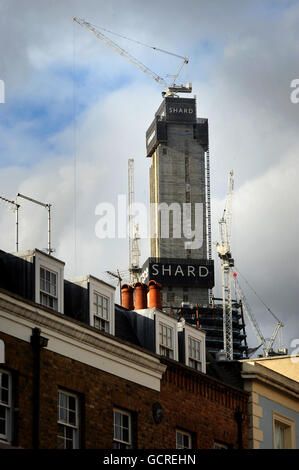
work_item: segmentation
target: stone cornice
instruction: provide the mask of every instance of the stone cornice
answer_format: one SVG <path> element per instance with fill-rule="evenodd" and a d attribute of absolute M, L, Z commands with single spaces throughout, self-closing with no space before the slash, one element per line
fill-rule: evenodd
<path fill-rule="evenodd" d="M 284 393 L 286 393 L 298 400 L 299 396 L 299 383 L 281 374 L 263 366 L 259 364 L 254 364 L 243 363 L 242 377 L 244 380 L 248 380 L 257 381 L 261 383 L 265 384 L 270 387 L 275 388 L 279 390 Z"/>
<path fill-rule="evenodd" d="M 93 330 L 93 329 L 56 312 L 50 312 L 46 309 L 33 306 L 25 301 L 17 300 L 4 293 L 0 292 L 0 310 L 16 316 L 21 319 L 26 320 L 41 328 L 46 328 L 58 336 L 63 336 L 72 339 L 110 355 L 116 358 L 120 358 L 142 368 L 149 370 L 155 375 L 161 375 L 166 371 L 166 366 L 161 364 L 158 357 L 156 357 L 152 354 L 125 343 L 118 339 Z"/>

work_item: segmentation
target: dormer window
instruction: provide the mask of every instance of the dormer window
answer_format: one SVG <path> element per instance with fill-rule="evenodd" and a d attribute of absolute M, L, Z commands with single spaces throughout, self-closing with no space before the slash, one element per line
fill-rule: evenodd
<path fill-rule="evenodd" d="M 106 297 L 98 293 L 94 292 L 93 297 L 93 310 L 94 326 L 100 330 L 102 331 L 109 332 L 109 319 L 110 321 L 109 314 L 109 299 Z"/>
<path fill-rule="evenodd" d="M 37 249 L 15 253 L 17 257 L 24 259 L 28 264 L 28 281 L 26 285 L 26 298 L 28 298 L 43 306 L 51 309 L 62 314 L 64 313 L 64 262 L 61 261 Z"/>
<path fill-rule="evenodd" d="M 199 371 L 203 370 L 202 369 L 201 360 L 201 341 L 191 337 L 188 337 L 189 362 L 188 366 L 193 368 Z"/>
<path fill-rule="evenodd" d="M 41 266 L 40 269 L 40 303 L 45 306 L 53 309 L 58 310 L 57 286 L 57 273 L 51 271 Z"/>
<path fill-rule="evenodd" d="M 195 327 L 195 326 L 189 324 L 182 318 L 178 324 L 178 331 L 179 349 L 180 361 L 191 368 L 202 373 L 206 373 L 205 343 L 205 331 Z"/>
<path fill-rule="evenodd" d="M 159 329 L 159 354 L 170 358 L 174 358 L 173 334 L 173 328 L 172 328 L 161 323 L 160 322 Z"/>
<path fill-rule="evenodd" d="M 115 303 L 115 287 L 102 280 L 98 279 L 91 275 L 87 275 L 77 278 L 71 279 L 72 282 L 80 286 L 86 290 L 88 301 L 88 313 L 89 325 L 100 331 L 105 332 L 111 335 L 115 335 L 115 317 L 114 313 Z"/>

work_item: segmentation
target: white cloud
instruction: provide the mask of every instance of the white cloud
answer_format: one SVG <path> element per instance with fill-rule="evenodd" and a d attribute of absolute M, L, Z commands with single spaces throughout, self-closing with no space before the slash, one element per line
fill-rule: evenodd
<path fill-rule="evenodd" d="M 299 163 L 297 154 L 293 153 L 259 177 L 238 187 L 237 174 L 235 178 L 237 188 L 234 193 L 233 200 L 233 232 L 231 245 L 233 257 L 237 268 L 269 308 L 285 324 L 284 333 L 287 348 L 289 344 L 289 338 L 298 336 L 299 295 L 298 291 L 299 279 L 298 257 L 299 253 L 298 241 L 299 221 L 296 215 L 299 213 L 299 200 L 294 195 L 294 189 L 297 185 L 297 177 L 299 170 Z M 238 277 L 252 310 L 266 339 L 272 335 L 276 322 L 269 313 L 241 276 Z M 224 201 L 216 200 L 214 206 L 214 234 L 218 235 L 218 219 L 222 216 Z M 220 263 L 217 259 L 218 289 L 218 295 L 221 296 L 220 284 L 221 285 Z M 248 327 L 249 337 L 254 344 L 257 340 Z"/>
<path fill-rule="evenodd" d="M 284 13 L 282 9 L 289 2 L 266 2 L 262 9 L 258 1 L 247 3 L 231 0 L 224 7 L 222 2 L 188 2 L 183 21 L 179 13 L 182 5 L 178 0 L 144 3 L 128 0 L 121 2 L 76 1 L 45 4 L 31 0 L 24 5 L 14 1 L 3 3 L 2 26 L 0 30 L 0 78 L 5 78 L 8 104 L 13 100 L 16 92 L 25 91 L 35 104 L 53 99 L 52 105 L 47 107 L 50 118 L 57 116 L 57 124 L 62 120 L 66 105 L 71 116 L 75 108 L 70 99 L 73 89 L 69 77 L 55 78 L 48 74 L 48 67 L 74 68 L 87 73 L 87 78 L 74 92 L 79 93 L 93 89 L 98 90 L 84 104 L 86 109 L 72 118 L 77 122 L 42 138 L 34 136 L 35 120 L 16 121 L 14 125 L 0 130 L 3 165 L 0 176 L 1 195 L 13 198 L 17 191 L 53 204 L 53 244 L 57 250 L 56 255 L 65 261 L 68 275 L 90 273 L 100 276 L 106 269 L 127 268 L 127 241 L 101 241 L 96 238 L 94 228 L 97 219 L 93 211 L 100 201 L 115 202 L 118 194 L 127 192 L 127 158 L 135 157 L 136 199 L 148 203 L 148 162 L 145 157 L 145 133 L 161 100 L 160 87 L 153 82 L 79 26 L 75 31 L 70 19 L 74 15 L 92 20 L 116 31 L 150 44 L 190 56 L 190 78 L 194 83 L 194 91 L 198 96 L 198 114 L 210 119 L 211 175 L 214 219 L 222 214 L 228 171 L 234 168 L 237 188 L 235 194 L 233 252 L 240 269 L 273 310 L 285 320 L 288 341 L 299 333 L 296 321 L 298 299 L 297 236 L 298 192 L 296 178 L 298 171 L 298 106 L 290 103 L 290 81 L 298 75 L 297 66 L 299 7 L 296 3 Z M 23 202 L 20 218 L 20 248 L 46 247 L 46 214 L 42 209 Z M 2 203 L 0 215 L 0 247 L 9 251 L 14 250 L 14 218 Z M 154 57 L 144 50 L 139 58 L 152 65 L 155 71 L 174 69 L 167 55 Z M 74 249 L 74 217 L 75 193 L 77 221 L 77 250 Z M 254 311 L 262 315 L 256 300 L 248 292 Z M 218 228 L 215 222 L 213 240 L 218 239 Z M 76 159 L 76 193 L 74 189 L 74 163 Z M 267 329 L 267 317 L 261 316 L 261 324 Z M 77 101 L 81 106 L 83 98 L 77 94 Z M 270 8 L 274 6 L 276 13 L 270 16 Z M 13 157 L 14 167 L 7 163 Z M 32 163 L 26 167 L 27 156 Z"/>

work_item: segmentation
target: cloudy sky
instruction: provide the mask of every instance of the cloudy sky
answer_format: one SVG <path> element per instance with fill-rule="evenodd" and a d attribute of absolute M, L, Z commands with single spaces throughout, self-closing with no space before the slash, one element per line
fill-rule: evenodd
<path fill-rule="evenodd" d="M 90 273 L 102 278 L 106 270 L 126 270 L 128 266 L 128 241 L 123 239 L 99 240 L 95 233 L 97 203 L 106 202 L 116 204 L 118 195 L 127 193 L 127 164 L 129 156 L 135 159 L 136 200 L 147 204 L 149 200 L 148 163 L 145 157 L 145 133 L 161 101 L 162 87 L 70 19 L 75 16 L 138 41 L 186 56 L 190 59 L 188 74 L 197 98 L 198 116 L 209 118 L 213 228 L 212 241 L 218 241 L 218 221 L 223 211 L 228 173 L 233 168 L 235 176 L 232 247 L 238 269 L 270 309 L 284 321 L 283 344 L 291 350 L 291 341 L 299 337 L 298 190 L 299 158 L 299 103 L 291 103 L 291 82 L 299 76 L 299 1 L 283 0 L 226 0 L 170 0 L 145 2 L 134 0 L 64 0 L 26 0 L 1 0 L 0 7 L 0 78 L 5 84 L 5 103 L 0 103 L 0 195 L 14 200 L 18 192 L 53 205 L 53 243 L 57 257 L 66 261 L 66 276 Z M 47 213 L 43 208 L 23 201 L 20 212 L 20 249 L 45 248 L 47 244 Z M 160 75 L 174 74 L 179 65 L 178 59 L 114 36 L 113 39 Z M 0 205 L 0 248 L 7 251 L 15 250 L 14 213 L 3 201 Z M 241 279 L 246 295 L 266 338 L 272 334 L 276 323 L 245 281 Z M 215 294 L 220 295 L 221 280 L 218 261 L 215 254 L 217 269 Z M 141 262 L 149 255 L 149 241 L 143 239 Z M 258 344 L 248 325 L 250 347 Z"/>

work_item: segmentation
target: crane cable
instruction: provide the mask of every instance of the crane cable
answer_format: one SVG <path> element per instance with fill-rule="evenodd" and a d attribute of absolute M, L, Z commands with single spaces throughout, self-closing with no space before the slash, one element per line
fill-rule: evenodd
<path fill-rule="evenodd" d="M 77 275 L 77 232 L 78 228 L 77 219 L 77 178 L 78 174 L 77 169 L 77 107 L 76 84 L 76 32 L 73 24 L 73 199 L 74 203 L 73 208 L 73 223 L 74 237 L 73 241 L 74 259 L 74 275 Z"/>
<path fill-rule="evenodd" d="M 247 279 L 241 274 L 239 270 L 235 268 L 235 269 L 238 273 L 244 280 L 257 297 L 265 307 L 268 311 L 278 323 L 282 323 L 279 319 L 271 310 L 265 303 L 263 300 L 255 290 L 249 283 Z"/>
<path fill-rule="evenodd" d="M 188 58 L 185 57 L 156 47 L 154 46 L 149 45 L 137 40 L 128 37 L 112 31 L 104 28 L 98 25 L 94 24 L 90 22 L 90 25 L 95 27 L 99 29 L 119 37 L 130 41 L 148 48 L 171 55 L 175 57 L 183 59 L 188 63 Z"/>

